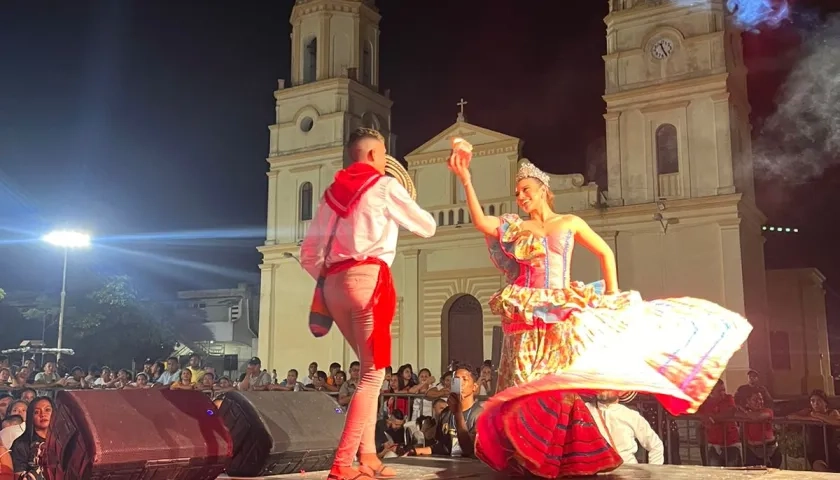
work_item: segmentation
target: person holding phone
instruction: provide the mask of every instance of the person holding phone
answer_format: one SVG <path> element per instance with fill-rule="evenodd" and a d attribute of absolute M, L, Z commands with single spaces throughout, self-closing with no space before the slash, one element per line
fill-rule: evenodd
<path fill-rule="evenodd" d="M 437 429 L 434 444 L 430 447 L 417 447 L 409 451 L 407 455 L 441 455 L 457 457 L 475 457 L 476 423 L 483 410 L 481 403 L 477 401 L 476 396 L 479 388 L 473 367 L 466 365 L 460 365 L 455 367 L 452 378 L 451 392 L 447 399 L 448 405 L 441 414 L 437 422 Z"/>
<path fill-rule="evenodd" d="M 579 216 L 554 212 L 550 175 L 523 159 L 514 179 L 516 204 L 528 217 L 522 218 L 515 214 L 486 215 L 471 182 L 470 163 L 473 150 L 461 139 L 453 139 L 448 166 L 463 185 L 472 225 L 485 236 L 492 261 L 506 277 L 507 285 L 490 299 L 491 312 L 500 316 L 504 337 L 495 395 L 483 405 L 483 413 L 477 424 L 476 455 L 493 469 L 511 474 L 553 478 L 565 476 L 588 476 L 616 469 L 623 461 L 600 433 L 580 395 L 608 390 L 645 392 L 655 395 L 672 415 L 695 412 L 710 393 L 730 359 L 747 339 L 753 327 L 742 316 L 703 299 L 682 297 L 645 302 L 637 291 L 619 291 L 615 256 L 608 243 Z M 599 258 L 604 281 L 587 285 L 570 279 L 574 246 L 582 246 Z"/>
<path fill-rule="evenodd" d="M 350 134 L 347 148 L 352 164 L 339 172 L 324 194 L 302 244 L 300 258 L 301 266 L 318 282 L 322 281 L 323 303 L 329 314 L 329 323 L 317 327 L 327 330 L 334 321 L 361 363 L 359 384 L 348 409 L 345 425 L 329 476 L 329 480 L 368 480 L 374 477 L 387 478 L 397 475 L 393 469 L 384 466 L 377 454 L 375 435 L 378 399 L 385 375 L 385 369 L 391 362 L 391 343 L 390 328 L 396 309 L 396 297 L 390 266 L 395 257 L 400 226 L 426 239 L 436 232 L 436 221 L 430 213 L 422 209 L 398 180 L 385 174 L 387 162 L 384 136 L 375 130 L 360 127 Z M 356 470 L 352 465 L 358 453 L 360 467 Z"/>

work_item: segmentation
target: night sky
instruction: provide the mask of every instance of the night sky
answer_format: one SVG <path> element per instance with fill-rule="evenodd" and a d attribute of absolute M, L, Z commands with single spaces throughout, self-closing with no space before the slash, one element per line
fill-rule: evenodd
<path fill-rule="evenodd" d="M 0 288 L 15 290 L 58 290 L 61 271 L 60 254 L 37 239 L 44 232 L 61 226 L 88 229 L 98 237 L 93 249 L 71 255 L 70 284 L 91 274 L 127 273 L 153 294 L 163 295 L 178 289 L 231 286 L 242 281 L 257 282 L 259 255 L 254 248 L 264 240 L 268 128 L 273 121 L 273 92 L 279 78 L 289 79 L 291 0 L 252 2 L 192 1 L 5 1 L 0 7 Z M 400 158 L 454 122 L 459 98 L 464 97 L 468 122 L 523 138 L 527 157 L 552 173 L 585 173 L 604 135 L 603 66 L 606 0 L 570 2 L 576 9 L 554 15 L 541 0 L 472 0 L 435 2 L 378 0 L 381 14 L 382 87 L 391 89 L 394 128 Z M 840 198 L 837 172 L 829 169 L 823 177 L 794 186 L 779 177 L 760 180 L 760 206 L 773 224 L 799 227 L 800 235 L 767 235 L 768 266 L 817 266 L 835 283 L 840 271 L 832 240 L 840 228 L 827 218 Z M 776 29 L 744 35 L 755 126 L 774 110 L 773 101 L 791 66 L 783 54 L 795 56 L 800 41 L 795 27 L 787 23 Z"/>

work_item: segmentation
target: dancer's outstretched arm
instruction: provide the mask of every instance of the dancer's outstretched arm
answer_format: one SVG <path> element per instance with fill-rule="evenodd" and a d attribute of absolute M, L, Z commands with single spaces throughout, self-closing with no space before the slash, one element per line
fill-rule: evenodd
<path fill-rule="evenodd" d="M 464 162 L 453 152 L 448 161 L 449 167 L 462 183 L 464 187 L 467 204 L 472 222 L 478 231 L 487 236 L 496 237 L 499 235 L 498 230 L 501 224 L 501 220 L 497 217 L 484 214 L 480 202 L 474 189 L 471 183 L 471 175 L 467 164 Z"/>
<path fill-rule="evenodd" d="M 575 232 L 575 241 L 583 246 L 599 257 L 600 261 L 602 274 L 605 282 L 605 289 L 607 294 L 612 294 L 618 291 L 616 266 L 614 253 L 607 243 L 595 232 L 589 226 L 585 221 L 576 216 L 572 216 L 572 226 Z"/>
<path fill-rule="evenodd" d="M 432 215 L 428 212 L 422 209 L 411 197 L 403 186 L 399 182 L 395 180 L 389 180 L 386 189 L 386 210 L 389 216 L 399 225 L 417 235 L 423 238 L 430 238 L 435 234 L 437 225 Z"/>

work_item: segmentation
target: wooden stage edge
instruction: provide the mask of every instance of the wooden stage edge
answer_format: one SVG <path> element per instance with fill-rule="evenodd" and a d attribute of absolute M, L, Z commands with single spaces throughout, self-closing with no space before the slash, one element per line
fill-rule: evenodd
<path fill-rule="evenodd" d="M 708 480 L 714 479 L 733 480 L 826 480 L 839 478 L 838 474 L 768 469 L 728 469 L 711 467 L 666 465 L 662 466 L 640 465 L 625 465 L 613 472 L 592 477 L 579 477 L 600 480 Z M 388 465 L 393 467 L 398 473 L 397 480 L 432 479 L 440 480 L 459 479 L 506 479 L 512 477 L 493 471 L 478 461 L 470 460 L 426 457 L 420 458 L 415 457 L 386 461 Z M 283 479 L 310 480 L 327 480 L 327 471 L 318 471 L 257 478 L 266 480 Z M 238 480 L 240 478 L 223 476 L 218 479 Z"/>

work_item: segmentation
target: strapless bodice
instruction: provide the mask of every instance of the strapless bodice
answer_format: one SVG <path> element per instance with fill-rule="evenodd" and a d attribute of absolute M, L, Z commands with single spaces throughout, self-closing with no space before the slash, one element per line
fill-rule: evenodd
<path fill-rule="evenodd" d="M 561 289 L 568 287 L 570 282 L 570 266 L 571 258 L 574 247 L 574 233 L 570 230 L 560 230 L 545 236 L 540 236 L 527 230 L 521 229 L 510 240 L 514 245 L 513 252 L 515 260 L 520 264 L 520 271 L 518 276 L 512 283 L 516 285 L 530 288 Z"/>

